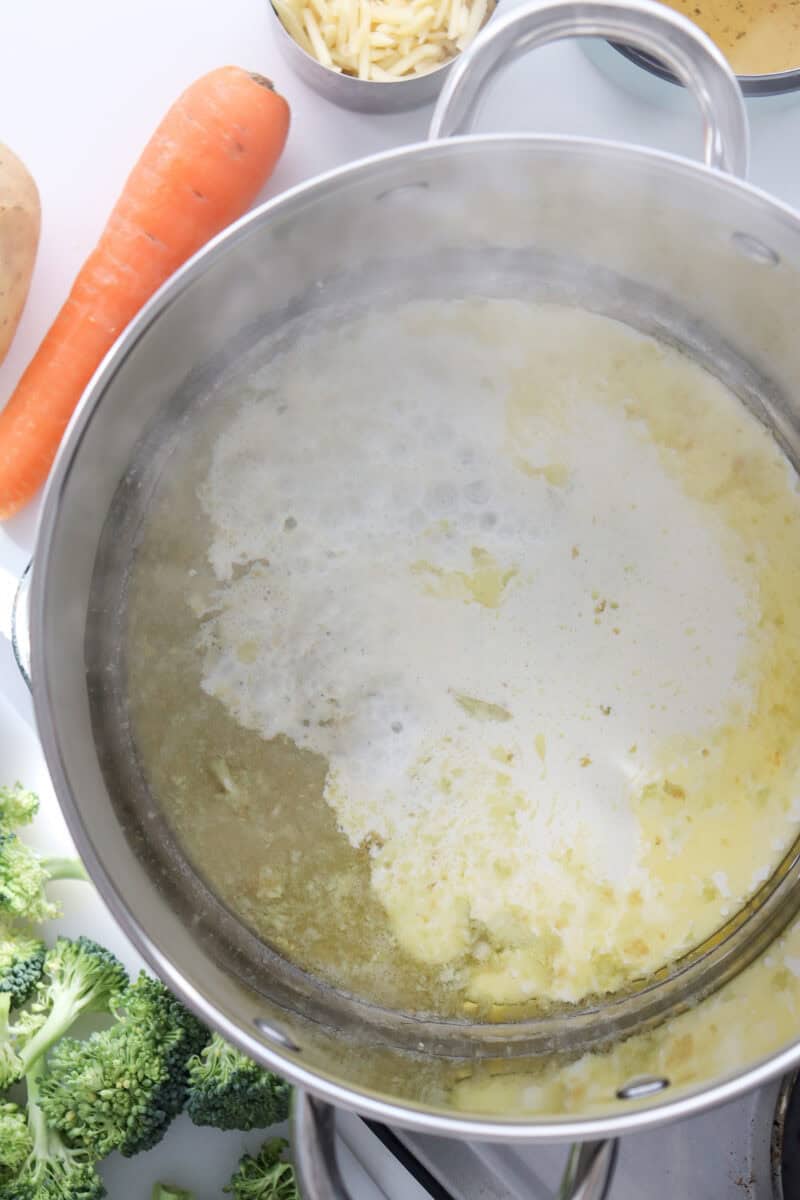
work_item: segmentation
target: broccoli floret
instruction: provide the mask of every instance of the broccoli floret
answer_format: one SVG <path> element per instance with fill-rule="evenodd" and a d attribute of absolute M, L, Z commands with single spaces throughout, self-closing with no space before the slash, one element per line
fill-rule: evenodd
<path fill-rule="evenodd" d="M 36 922 L 52 919 L 60 914 L 60 907 L 46 897 L 44 888 L 49 881 L 64 879 L 88 879 L 81 862 L 74 858 L 43 858 L 12 831 L 4 828 L 0 830 L 0 913 L 7 917 L 20 918 Z"/>
<path fill-rule="evenodd" d="M 59 906 L 46 898 L 44 888 L 49 881 L 61 879 L 88 879 L 81 862 L 74 858 L 44 858 L 19 838 L 16 831 L 33 820 L 39 808 L 38 797 L 16 784 L 13 788 L 0 787 L 0 917 L 20 918 L 35 922 L 51 919 L 60 913 Z"/>
<path fill-rule="evenodd" d="M 19 1079 L 23 1073 L 23 1064 L 17 1052 L 9 1021 L 10 1005 L 10 998 L 8 994 L 0 994 L 0 1090 L 6 1089 Z"/>
<path fill-rule="evenodd" d="M 291 1086 L 282 1079 L 257 1065 L 215 1033 L 201 1054 L 192 1058 L 188 1065 L 189 1084 L 186 1111 L 197 1126 L 212 1126 L 221 1130 L 248 1130 L 267 1127 L 284 1120 L 288 1117 Z"/>
<path fill-rule="evenodd" d="M 293 1165 L 283 1159 L 283 1154 L 288 1145 L 286 1139 L 274 1138 L 264 1144 L 256 1157 L 245 1155 L 241 1158 L 239 1165 L 230 1182 L 222 1191 L 233 1196 L 235 1200 L 301 1200 Z"/>
<path fill-rule="evenodd" d="M 255 1157 L 245 1154 L 240 1160 L 236 1171 L 223 1191 L 237 1200 L 301 1200 L 293 1165 L 282 1157 L 289 1143 L 285 1139 L 275 1138 L 267 1141 Z M 195 1200 L 192 1193 L 170 1185 L 156 1184 L 153 1189 L 151 1200 Z"/>
<path fill-rule="evenodd" d="M 27 1122 L 31 1148 L 21 1165 L 7 1180 L 0 1181 L 0 1200 L 103 1200 L 105 1189 L 89 1155 L 83 1151 L 78 1152 L 65 1145 L 58 1133 L 49 1126 L 39 1105 L 38 1087 L 43 1063 L 40 1058 L 26 1076 L 28 1095 L 28 1113 Z"/>
<path fill-rule="evenodd" d="M 128 980 L 125 968 L 111 952 L 89 939 L 82 937 L 73 941 L 66 938 L 59 938 L 52 949 L 46 952 L 43 976 L 29 1011 L 18 1022 L 15 1028 L 19 1056 L 26 1074 L 48 1050 L 65 1035 L 80 1014 L 87 1011 L 108 1011 L 114 998 L 126 987 Z"/>
<path fill-rule="evenodd" d="M 116 1150 L 130 1157 L 157 1144 L 175 1116 L 183 1110 L 186 1094 L 188 1060 L 202 1048 L 210 1034 L 163 985 L 143 972 L 112 1007 L 117 1022 L 111 1028 L 95 1033 L 85 1040 L 63 1039 L 50 1055 L 47 1074 L 41 1085 L 42 1105 L 49 1121 L 60 1130 L 71 1146 L 83 1146 L 101 1158 Z"/>
<path fill-rule="evenodd" d="M 8 1183 L 16 1176 L 32 1152 L 33 1144 L 25 1113 L 12 1102 L 0 1103 L 0 1183 Z"/>
<path fill-rule="evenodd" d="M 39 802 L 35 794 L 22 788 L 21 784 L 17 783 L 12 787 L 0 787 L 0 830 L 9 831 L 31 823 L 38 812 Z"/>
<path fill-rule="evenodd" d="M 19 932 L 0 923 L 0 994 L 9 993 L 11 1007 L 18 1007 L 26 1001 L 41 977 L 45 958 L 45 946 L 41 940 L 25 932 Z"/>

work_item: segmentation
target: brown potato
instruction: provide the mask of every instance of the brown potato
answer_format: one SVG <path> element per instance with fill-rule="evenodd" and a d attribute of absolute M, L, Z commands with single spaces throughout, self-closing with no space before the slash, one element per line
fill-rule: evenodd
<path fill-rule="evenodd" d="M 41 213 L 38 189 L 26 167 L 7 147 L 0 143 L 0 364 L 4 359 L 13 338 L 27 297 L 39 240 Z"/>

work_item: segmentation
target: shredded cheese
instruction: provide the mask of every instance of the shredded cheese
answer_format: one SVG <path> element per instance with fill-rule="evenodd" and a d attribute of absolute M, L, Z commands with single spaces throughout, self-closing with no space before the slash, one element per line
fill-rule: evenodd
<path fill-rule="evenodd" d="M 288 33 L 308 53 L 326 67 L 366 80 L 391 81 L 428 72 L 453 58 L 475 37 L 488 16 L 491 0 L 439 0 L 434 5 L 428 0 L 273 0 L 275 9 Z"/>

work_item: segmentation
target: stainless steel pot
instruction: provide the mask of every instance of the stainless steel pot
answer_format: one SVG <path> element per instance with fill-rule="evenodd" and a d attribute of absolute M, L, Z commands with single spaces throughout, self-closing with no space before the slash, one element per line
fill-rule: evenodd
<path fill-rule="evenodd" d="M 200 1016 L 248 1053 L 323 1099 L 392 1123 L 459 1137 L 517 1140 L 596 1139 L 635 1130 L 724 1101 L 800 1061 L 799 1028 L 772 1021 L 732 1055 L 721 1041 L 724 1015 L 704 1029 L 706 1058 L 695 1069 L 651 1052 L 660 1031 L 649 1036 L 646 1078 L 622 1055 L 614 1084 L 599 1092 L 522 1090 L 512 1110 L 494 1112 L 456 1100 L 456 1080 L 474 1067 L 552 1080 L 578 1062 L 616 1064 L 608 1041 L 655 1026 L 719 987 L 730 997 L 731 980 L 796 914 L 798 863 L 793 857 L 747 921 L 730 930 L 712 952 L 682 963 L 666 980 L 610 1004 L 528 1024 L 457 1027 L 390 1014 L 321 985 L 263 944 L 213 895 L 185 859 L 147 786 L 131 737 L 126 705 L 124 628 L 127 578 L 143 517 L 167 455 L 201 396 L 233 359 L 299 314 L 325 315 L 342 297 L 359 309 L 413 297 L 488 294 L 549 297 L 607 313 L 685 349 L 736 391 L 796 459 L 800 450 L 800 345 L 795 326 L 800 284 L 800 217 L 745 183 L 747 128 L 740 90 L 720 53 L 688 21 L 650 0 L 543 0 L 499 17 L 455 64 L 434 115 L 429 143 L 370 158 L 295 189 L 243 219 L 182 269 L 140 314 L 99 369 L 68 431 L 45 498 L 32 587 L 31 628 L 35 707 L 49 768 L 77 846 L 111 911 L 157 972 Z M 609 142 L 542 136 L 449 136 L 464 129 L 495 66 L 545 42 L 572 34 L 601 35 L 658 55 L 695 95 L 703 116 L 706 165 Z M 325 1148 L 331 1116 L 317 1103 L 299 1094 L 296 1149 L 309 1196 L 336 1194 L 311 1151 Z M 602 1194 L 613 1152 L 585 1150 L 569 1188 L 584 1196 Z M 750 1022 L 749 1009 L 727 1007 L 727 1021 Z"/>

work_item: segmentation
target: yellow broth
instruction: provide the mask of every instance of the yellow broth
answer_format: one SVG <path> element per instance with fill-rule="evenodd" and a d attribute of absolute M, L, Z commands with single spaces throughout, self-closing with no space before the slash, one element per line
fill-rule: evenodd
<path fill-rule="evenodd" d="M 738 75 L 759 75 L 783 72 L 800 67 L 800 0 L 667 0 L 670 6 L 687 16 L 704 30 L 723 52 Z"/>

